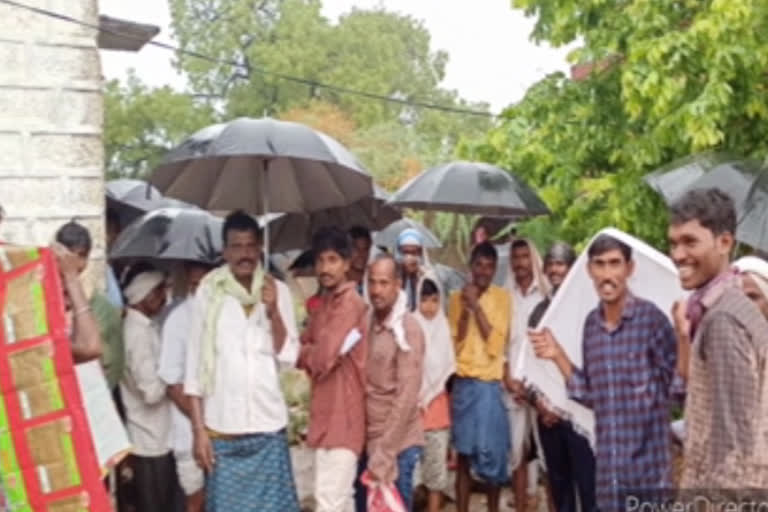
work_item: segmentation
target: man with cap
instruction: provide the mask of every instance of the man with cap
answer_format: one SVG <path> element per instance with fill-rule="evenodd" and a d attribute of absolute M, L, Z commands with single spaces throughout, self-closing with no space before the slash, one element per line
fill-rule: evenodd
<path fill-rule="evenodd" d="M 545 461 L 553 501 L 558 512 L 575 512 L 579 510 L 587 512 L 596 510 L 595 491 L 595 458 L 587 439 L 575 431 L 571 422 L 560 418 L 546 404 L 543 398 L 530 392 L 530 399 L 538 413 L 538 433 Z M 544 272 L 553 288 L 550 294 L 535 307 L 528 320 L 528 325 L 531 329 L 536 327 L 548 308 L 554 295 L 562 284 L 576 258 L 574 250 L 565 242 L 555 242 L 544 257 Z"/>
<path fill-rule="evenodd" d="M 125 288 L 124 295 L 128 306 L 123 326 L 125 364 L 120 390 L 125 409 L 128 434 L 133 447 L 132 464 L 136 489 L 136 510 L 165 512 L 174 509 L 176 474 L 168 443 L 171 424 L 171 403 L 167 393 L 167 385 L 158 374 L 161 345 L 160 331 L 156 321 L 166 304 L 166 275 L 157 271 L 146 271 L 136 275 Z"/>

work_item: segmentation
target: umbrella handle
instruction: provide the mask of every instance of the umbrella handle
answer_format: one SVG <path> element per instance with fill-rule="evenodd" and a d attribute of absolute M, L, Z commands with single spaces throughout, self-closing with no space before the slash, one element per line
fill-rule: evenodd
<path fill-rule="evenodd" d="M 269 195 L 267 191 L 268 179 L 268 169 L 269 161 L 265 159 L 263 173 L 261 174 L 262 188 L 263 217 L 265 221 L 263 232 L 264 269 L 265 275 L 269 273 L 269 224 L 267 216 L 269 213 Z"/>

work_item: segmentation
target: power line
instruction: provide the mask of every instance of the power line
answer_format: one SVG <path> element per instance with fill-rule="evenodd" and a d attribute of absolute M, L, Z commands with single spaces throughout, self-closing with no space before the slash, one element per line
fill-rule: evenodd
<path fill-rule="evenodd" d="M 485 111 L 474 110 L 448 106 L 415 100 L 411 100 L 383 95 L 327 83 L 311 79 L 289 75 L 260 68 L 253 70 L 238 62 L 215 58 L 198 52 L 185 49 L 163 42 L 152 40 L 147 42 L 142 38 L 122 33 L 91 23 L 74 18 L 68 15 L 21 3 L 14 0 L 0 0 L 1 3 L 62 21 L 75 24 L 101 32 L 108 33 L 117 37 L 142 43 L 180 54 L 214 63 L 252 71 L 282 80 L 305 85 L 311 88 L 321 88 L 345 94 L 412 107 L 434 110 L 450 113 L 493 118 L 497 119 L 498 115 Z"/>

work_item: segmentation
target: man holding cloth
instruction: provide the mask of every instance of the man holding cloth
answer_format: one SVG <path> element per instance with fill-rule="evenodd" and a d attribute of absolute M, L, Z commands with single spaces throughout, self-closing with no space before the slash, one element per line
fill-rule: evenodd
<path fill-rule="evenodd" d="M 470 260 L 472 282 L 450 296 L 449 321 L 456 351 L 457 377 L 454 382 L 452 393 L 452 434 L 454 446 L 459 455 L 456 488 L 458 512 L 468 512 L 471 487 L 470 468 L 488 484 L 488 510 L 494 512 L 499 510 L 500 487 L 508 480 L 508 453 L 510 448 L 509 423 L 502 395 L 502 381 L 504 374 L 505 350 L 509 334 L 511 308 L 509 295 L 504 289 L 492 285 L 498 259 L 496 248 L 488 242 L 482 242 L 473 249 Z"/>
<path fill-rule="evenodd" d="M 234 212 L 226 218 L 223 228 L 223 255 L 226 265 L 209 273 L 200 284 L 194 299 L 184 390 L 190 397 L 191 418 L 193 425 L 195 459 L 206 472 L 206 511 L 213 512 L 280 510 L 286 512 L 298 512 L 299 508 L 285 431 L 288 421 L 288 412 L 279 384 L 278 363 L 294 365 L 298 354 L 298 338 L 292 300 L 287 286 L 266 274 L 262 264 L 262 233 L 256 221 L 244 212 Z"/>
<path fill-rule="evenodd" d="M 312 313 L 306 330 L 301 338 L 302 346 L 297 366 L 306 371 L 312 382 L 309 425 L 307 444 L 315 450 L 315 492 L 316 512 L 351 512 L 353 508 L 353 489 L 358 463 L 365 441 L 365 362 L 367 347 L 366 306 L 356 289 L 356 282 L 346 279 L 350 266 L 351 248 L 347 234 L 335 227 L 320 230 L 313 238 L 312 249 L 315 261 L 315 273 L 325 293 L 321 297 L 319 308 Z"/>

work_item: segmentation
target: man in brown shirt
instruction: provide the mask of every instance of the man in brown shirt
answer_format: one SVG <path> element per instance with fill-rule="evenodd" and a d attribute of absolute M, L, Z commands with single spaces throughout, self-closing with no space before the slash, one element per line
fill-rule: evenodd
<path fill-rule="evenodd" d="M 671 207 L 669 238 L 671 256 L 678 268 L 682 287 L 693 292 L 684 308 L 680 303 L 675 311 L 679 356 L 678 371 L 687 381 L 685 453 L 681 485 L 683 489 L 724 490 L 768 488 L 768 374 L 765 369 L 768 356 L 768 323 L 758 308 L 741 290 L 738 276 L 730 268 L 729 259 L 734 243 L 736 216 L 733 200 L 719 189 L 700 189 L 688 192 Z"/>
<path fill-rule="evenodd" d="M 408 510 L 412 508 L 412 485 L 414 468 L 421 455 L 424 438 L 418 400 L 421 386 L 425 346 L 423 333 L 416 319 L 407 309 L 407 298 L 401 288 L 400 273 L 396 261 L 389 255 L 380 255 L 370 266 L 368 276 L 368 289 L 373 310 L 370 331 L 370 342 L 367 363 L 367 469 L 371 480 L 382 483 L 394 482 Z"/>
<path fill-rule="evenodd" d="M 312 383 L 308 445 L 315 449 L 315 499 L 317 512 L 350 512 L 354 509 L 353 495 L 359 457 L 364 447 L 365 435 L 365 378 L 364 367 L 367 347 L 366 306 L 356 290 L 355 283 L 346 278 L 350 263 L 351 247 L 346 233 L 336 228 L 328 228 L 317 233 L 313 239 L 313 251 L 317 278 L 325 291 L 320 307 L 312 314 L 307 328 L 302 337 L 302 347 L 297 366 L 307 371 Z"/>

